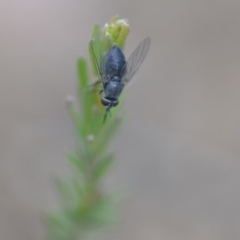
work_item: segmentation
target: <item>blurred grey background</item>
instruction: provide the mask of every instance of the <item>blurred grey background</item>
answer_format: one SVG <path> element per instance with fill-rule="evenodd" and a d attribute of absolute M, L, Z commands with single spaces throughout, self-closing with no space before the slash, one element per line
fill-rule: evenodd
<path fill-rule="evenodd" d="M 113 1 L 107 0 L 0 0 L 0 109 L 1 113 L 0 136 L 0 238 L 6 240 L 43 240 L 45 230 L 42 223 L 43 212 L 56 206 L 56 194 L 52 182 L 53 177 L 67 175 L 69 170 L 64 158 L 67 151 L 71 149 L 73 142 L 73 134 L 71 122 L 64 106 L 64 97 L 69 94 L 76 95 L 76 61 L 79 56 L 87 56 L 87 45 L 91 36 L 92 26 L 96 23 L 103 24 L 111 17 L 117 14 L 128 19 L 131 26 L 131 32 L 125 50 L 127 56 L 145 36 L 152 37 L 152 45 L 148 56 L 137 76 L 138 80 L 127 92 L 127 98 L 124 108 L 127 120 L 112 147 L 117 155 L 114 172 L 110 177 L 107 183 L 109 190 L 128 188 L 131 197 L 122 209 L 123 221 L 113 234 L 115 240 L 144 240 L 148 239 L 155 240 L 235 240 L 240 239 L 240 160 L 240 112 L 239 108 L 240 94 L 240 0 L 150 0 L 146 1 L 132 0 Z"/>

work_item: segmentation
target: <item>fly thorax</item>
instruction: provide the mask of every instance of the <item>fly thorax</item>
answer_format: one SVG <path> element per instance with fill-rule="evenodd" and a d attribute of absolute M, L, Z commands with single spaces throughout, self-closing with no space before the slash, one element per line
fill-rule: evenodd
<path fill-rule="evenodd" d="M 112 99 L 117 99 L 121 92 L 123 88 L 123 84 L 121 80 L 118 76 L 114 76 L 116 77 L 111 78 L 111 80 L 107 83 L 104 94 L 104 97 Z"/>

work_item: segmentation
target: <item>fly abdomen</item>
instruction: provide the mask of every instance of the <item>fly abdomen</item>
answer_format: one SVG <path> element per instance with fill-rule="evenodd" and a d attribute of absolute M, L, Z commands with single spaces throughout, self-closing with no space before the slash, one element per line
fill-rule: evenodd
<path fill-rule="evenodd" d="M 115 46 L 112 47 L 107 54 L 105 60 L 105 71 L 106 75 L 113 76 L 118 76 L 121 78 L 122 78 L 124 74 L 124 70 L 122 70 L 126 63 L 125 57 L 122 51 L 119 47 L 115 45 Z"/>

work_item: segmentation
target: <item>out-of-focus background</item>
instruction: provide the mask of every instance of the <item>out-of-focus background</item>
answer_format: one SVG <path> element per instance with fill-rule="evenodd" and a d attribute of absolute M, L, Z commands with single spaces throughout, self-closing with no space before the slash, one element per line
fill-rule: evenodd
<path fill-rule="evenodd" d="M 0 0 L 0 110 L 1 114 L 0 131 L 0 238 L 6 240 L 43 240 L 45 230 L 41 222 L 44 211 L 56 206 L 56 196 L 52 181 L 53 177 L 68 175 L 69 171 L 65 159 L 65 153 L 73 146 L 73 134 L 71 122 L 64 106 L 64 97 L 69 94 L 76 95 L 76 61 L 79 56 L 87 56 L 87 45 L 91 36 L 92 26 L 96 23 L 104 24 L 108 19 L 116 14 L 130 19 L 131 31 L 125 50 L 127 56 L 145 36 L 152 37 L 152 45 L 147 58 L 137 76 L 138 80 L 128 91 L 124 109 L 127 116 L 127 120 L 113 145 L 117 158 L 114 171 L 107 183 L 109 190 L 128 188 L 131 197 L 122 209 L 123 221 L 113 234 L 116 240 L 143 240 L 147 239 L 156 240 L 235 240 L 240 239 L 240 107 L 240 0 L 203 0 L 199 1 L 185 0 L 132 0 L 111 1 L 107 0 Z"/>

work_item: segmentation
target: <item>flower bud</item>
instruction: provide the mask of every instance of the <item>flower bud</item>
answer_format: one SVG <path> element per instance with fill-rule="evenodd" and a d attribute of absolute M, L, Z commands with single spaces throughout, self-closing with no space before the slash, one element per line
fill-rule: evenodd
<path fill-rule="evenodd" d="M 121 48 L 123 48 L 127 37 L 129 33 L 130 29 L 129 24 L 127 19 L 121 19 L 118 17 L 113 17 L 115 18 L 111 18 L 108 23 L 106 23 L 103 29 L 103 33 L 106 38 L 110 38 L 112 43 L 117 45 Z"/>

